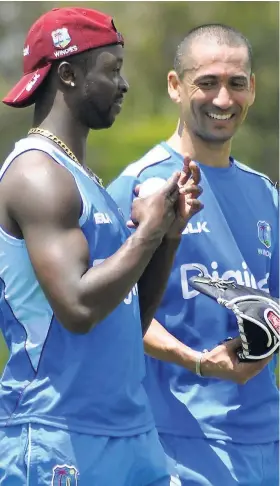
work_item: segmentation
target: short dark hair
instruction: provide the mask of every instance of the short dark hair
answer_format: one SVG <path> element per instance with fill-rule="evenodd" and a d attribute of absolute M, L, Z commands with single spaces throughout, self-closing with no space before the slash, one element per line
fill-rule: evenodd
<path fill-rule="evenodd" d="M 240 32 L 236 29 L 224 24 L 213 23 L 209 24 L 204 24 L 196 27 L 189 31 L 181 43 L 177 47 L 174 60 L 174 68 L 180 78 L 182 77 L 186 68 L 186 60 L 191 55 L 190 51 L 192 42 L 203 37 L 214 39 L 221 45 L 225 44 L 234 47 L 243 46 L 247 48 L 248 56 L 248 64 L 251 72 L 252 70 L 253 58 L 252 47 L 248 39 Z"/>
<path fill-rule="evenodd" d="M 96 52 L 96 49 L 90 49 L 79 53 L 65 58 L 65 61 L 70 61 L 68 62 L 72 63 L 81 69 L 84 74 L 86 74 L 91 66 L 92 65 L 94 53 Z"/>

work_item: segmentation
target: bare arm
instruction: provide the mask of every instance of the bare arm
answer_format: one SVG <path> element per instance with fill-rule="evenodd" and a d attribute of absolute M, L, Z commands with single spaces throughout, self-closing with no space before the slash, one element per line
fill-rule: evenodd
<path fill-rule="evenodd" d="M 155 318 L 153 320 L 144 338 L 144 342 L 145 352 L 149 355 L 159 360 L 174 363 L 187 369 L 195 373 L 195 364 L 196 360 L 200 355 L 201 353 L 193 350 L 181 342 L 167 331 Z"/>
<path fill-rule="evenodd" d="M 239 384 L 244 384 L 250 379 L 259 374 L 272 358 L 270 357 L 257 362 L 249 363 L 239 362 L 236 351 L 240 346 L 240 339 L 237 338 L 219 345 L 204 354 L 201 363 L 201 371 L 203 376 L 232 381 Z M 155 318 L 146 333 L 144 340 L 144 347 L 147 354 L 162 361 L 174 363 L 187 369 L 195 373 L 196 367 L 196 360 L 201 357 L 201 353 L 192 349 L 181 342 L 168 332 Z"/>
<path fill-rule="evenodd" d="M 24 237 L 33 267 L 40 283 L 57 317 L 64 326 L 73 332 L 84 333 L 103 319 L 123 300 L 141 276 L 156 249 L 160 244 L 164 235 L 174 218 L 173 202 L 166 195 L 151 196 L 150 207 L 145 206 L 148 202 L 138 201 L 138 207 L 139 226 L 137 230 L 118 251 L 96 267 L 89 268 L 89 254 L 87 242 L 79 226 L 79 217 L 81 206 L 80 196 L 73 177 L 67 170 L 50 160 L 46 155 L 33 151 L 23 155 L 10 167 L 5 177 L 6 190 L 10 191 L 8 210 L 10 216 L 18 225 Z M 169 185 L 177 188 L 176 181 Z M 151 217 L 144 217 L 145 213 L 150 213 Z"/>
<path fill-rule="evenodd" d="M 143 336 L 147 330 L 160 303 L 174 260 L 176 252 L 181 240 L 181 234 L 190 218 L 196 213 L 202 209 L 203 205 L 197 198 L 201 194 L 202 190 L 199 185 L 200 179 L 200 171 L 197 165 L 186 155 L 178 184 L 180 188 L 180 193 L 176 205 L 176 216 L 173 222 L 160 245 L 154 254 L 139 282 L 139 295 L 141 314 Z M 136 187 L 137 192 L 141 186 Z"/>
<path fill-rule="evenodd" d="M 160 304 L 173 263 L 176 252 L 180 242 L 180 238 L 172 240 L 165 238 L 154 254 L 151 260 L 147 266 L 138 283 L 140 308 L 141 312 L 142 334 L 144 335 L 150 325 L 157 308 Z"/>

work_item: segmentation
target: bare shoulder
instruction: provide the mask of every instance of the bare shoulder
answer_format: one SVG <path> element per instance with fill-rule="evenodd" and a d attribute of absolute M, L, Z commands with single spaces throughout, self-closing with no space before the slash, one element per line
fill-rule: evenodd
<path fill-rule="evenodd" d="M 1 191 L 5 200 L 7 209 L 15 220 L 20 224 L 27 219 L 37 220 L 52 219 L 54 222 L 56 219 L 78 217 L 80 212 L 81 200 L 77 186 L 73 176 L 67 169 L 60 165 L 49 156 L 41 151 L 33 150 L 25 153 L 16 158 L 6 172 L 1 183 Z"/>

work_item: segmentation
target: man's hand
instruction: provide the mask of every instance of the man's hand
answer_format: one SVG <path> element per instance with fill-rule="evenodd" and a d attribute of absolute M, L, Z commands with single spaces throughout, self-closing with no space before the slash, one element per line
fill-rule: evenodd
<path fill-rule="evenodd" d="M 167 234 L 167 238 L 175 238 L 180 237 L 182 232 L 185 228 L 187 223 L 193 215 L 200 211 L 203 207 L 203 205 L 197 198 L 202 194 L 202 189 L 199 185 L 201 177 L 200 170 L 196 163 L 191 160 L 189 156 L 185 156 L 183 168 L 180 174 L 180 177 L 178 182 L 179 190 L 179 196 L 175 206 L 176 210 L 176 216 Z"/>
<path fill-rule="evenodd" d="M 240 362 L 236 353 L 237 349 L 240 348 L 241 342 L 240 338 L 236 338 L 219 345 L 210 351 L 204 353 L 201 360 L 201 375 L 207 377 L 213 377 L 225 380 L 229 380 L 239 384 L 244 384 L 252 378 L 261 372 L 263 368 L 267 365 L 272 358 L 272 355 L 268 358 L 255 362 L 250 363 L 248 362 Z"/>
<path fill-rule="evenodd" d="M 179 180 L 181 176 L 180 172 L 174 172 L 172 176 L 154 193 L 146 197 L 142 198 L 138 197 L 134 199 L 131 211 L 131 220 L 127 224 L 128 227 L 148 228 L 150 233 L 154 232 L 163 237 L 169 229 L 176 217 L 176 203 L 179 197 Z M 135 195 L 139 194 L 140 185 L 135 188 Z"/>

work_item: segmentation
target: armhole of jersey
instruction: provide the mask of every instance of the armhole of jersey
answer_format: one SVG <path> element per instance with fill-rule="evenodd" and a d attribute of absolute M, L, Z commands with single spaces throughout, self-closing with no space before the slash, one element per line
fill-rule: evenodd
<path fill-rule="evenodd" d="M 85 197 L 84 196 L 82 188 L 80 186 L 79 182 L 73 174 L 72 174 L 75 180 L 77 187 L 78 188 L 81 200 L 81 213 L 79 219 L 79 223 L 81 227 L 86 221 L 89 216 L 90 210 L 89 212 L 89 207 Z"/>
<path fill-rule="evenodd" d="M 24 239 L 20 239 L 15 237 L 7 232 L 0 226 L 0 239 L 4 241 L 8 244 L 11 245 L 19 247 L 24 247 L 26 246 L 25 241 Z"/>
<path fill-rule="evenodd" d="M 63 167 L 71 174 L 74 179 L 78 189 L 81 200 L 81 213 L 79 217 L 79 225 L 82 226 L 85 222 L 89 215 L 89 208 L 83 193 L 83 191 L 77 178 L 74 173 L 69 170 L 60 160 L 59 157 L 55 158 L 56 152 L 55 147 L 51 147 L 53 152 L 52 154 L 44 148 L 44 144 L 39 143 L 37 142 L 32 148 L 32 146 L 22 150 L 18 150 L 15 148 L 13 152 L 7 158 L 0 169 L 0 182 L 4 175 L 7 170 L 16 158 L 21 155 L 30 151 L 36 150 L 44 153 L 53 159 L 57 163 Z M 0 235 L 7 243 L 18 246 L 25 246 L 25 242 L 24 239 L 20 239 L 13 236 L 8 233 L 0 226 Z"/>

